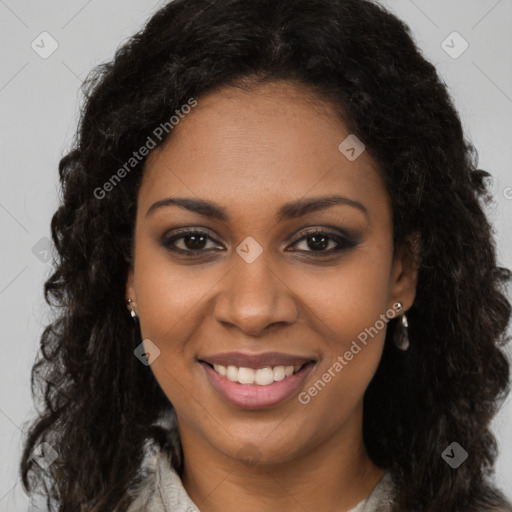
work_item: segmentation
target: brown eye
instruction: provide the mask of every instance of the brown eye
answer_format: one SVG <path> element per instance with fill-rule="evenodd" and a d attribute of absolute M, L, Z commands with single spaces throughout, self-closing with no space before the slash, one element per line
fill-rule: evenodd
<path fill-rule="evenodd" d="M 345 236 L 316 229 L 317 230 L 303 231 L 300 233 L 301 237 L 293 245 L 295 246 L 300 243 L 304 242 L 306 246 L 305 250 L 300 248 L 300 252 L 318 253 L 319 256 L 328 255 L 338 252 L 342 250 L 352 248 L 356 246 L 358 242 L 353 237 Z M 334 249 L 332 246 L 334 243 Z"/>
<path fill-rule="evenodd" d="M 218 246 L 218 242 L 209 236 L 206 232 L 195 230 L 190 230 L 177 233 L 171 236 L 164 236 L 162 240 L 162 245 L 169 250 L 185 253 L 194 253 L 209 252 L 213 247 L 207 248 L 208 241 L 213 242 Z"/>
<path fill-rule="evenodd" d="M 208 241 L 208 237 L 202 234 L 192 234 L 186 235 L 181 237 L 186 248 L 192 250 L 199 250 L 204 248 Z"/>

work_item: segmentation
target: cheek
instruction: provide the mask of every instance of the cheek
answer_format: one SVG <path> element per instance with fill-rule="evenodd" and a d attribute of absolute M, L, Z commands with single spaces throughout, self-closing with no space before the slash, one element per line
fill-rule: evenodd
<path fill-rule="evenodd" d="M 201 305 L 205 298 L 206 291 L 214 289 L 219 279 L 219 273 L 215 271 L 201 270 L 198 266 L 181 264 L 172 261 L 164 248 L 156 247 L 155 242 L 146 237 L 142 236 L 138 242 L 135 263 L 135 278 L 139 315 L 141 319 L 141 327 L 143 335 L 152 339 L 161 341 L 174 339 L 178 340 L 182 339 L 178 334 L 189 324 L 195 312 Z"/>
<path fill-rule="evenodd" d="M 194 330 L 193 326 L 197 320 L 196 315 L 206 290 L 211 289 L 216 282 L 208 272 L 202 272 L 203 279 L 198 279 L 197 272 L 193 266 L 179 266 L 171 262 L 164 250 L 157 248 L 152 240 L 139 239 L 136 246 L 137 250 L 135 260 L 135 284 L 141 334 L 143 339 L 149 339 L 160 351 L 158 356 L 151 364 L 151 370 L 162 389 L 173 405 L 178 406 L 190 399 L 184 391 L 190 387 L 192 357 L 187 342 Z"/>
<path fill-rule="evenodd" d="M 373 326 L 389 308 L 391 248 L 374 246 L 365 248 L 348 256 L 346 260 L 335 266 L 313 267 L 304 267 L 291 270 L 287 269 L 279 276 L 289 284 L 298 301 L 302 303 L 304 315 L 311 327 L 322 335 L 323 340 L 329 340 L 330 349 L 337 354 L 357 338 L 360 333 Z M 385 330 L 379 321 L 379 327 L 383 337 Z"/>
<path fill-rule="evenodd" d="M 326 303 L 324 320 L 336 335 L 341 345 L 340 349 L 344 349 L 350 345 L 353 340 L 365 338 L 360 335 L 378 324 L 379 333 L 382 333 L 382 340 L 385 330 L 380 316 L 385 313 L 388 308 L 389 292 L 389 274 L 383 272 L 379 265 L 365 265 L 362 259 L 359 265 L 354 265 L 350 272 L 344 273 L 334 280 L 328 294 L 323 299 Z"/>
<path fill-rule="evenodd" d="M 382 353 L 387 328 L 386 313 L 389 309 L 389 267 L 384 252 L 377 258 L 369 252 L 315 279 L 296 281 L 304 291 L 293 288 L 307 298 L 310 325 L 314 322 L 314 329 L 324 343 L 324 357 L 317 369 L 311 386 L 306 389 L 301 401 L 312 414 L 315 410 L 319 414 L 327 407 L 334 407 L 332 421 L 339 421 L 351 411 L 361 399 L 378 366 Z"/>

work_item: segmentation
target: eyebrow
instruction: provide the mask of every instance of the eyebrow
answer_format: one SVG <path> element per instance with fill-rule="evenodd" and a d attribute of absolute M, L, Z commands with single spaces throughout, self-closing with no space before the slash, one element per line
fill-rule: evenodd
<path fill-rule="evenodd" d="M 352 207 L 357 209 L 364 213 L 368 219 L 368 213 L 367 208 L 359 202 L 340 195 L 329 195 L 305 199 L 301 199 L 292 202 L 286 203 L 280 207 L 277 213 L 277 218 L 278 222 L 301 217 L 309 213 L 323 210 L 336 205 L 343 205 Z M 222 206 L 206 200 L 194 198 L 173 197 L 169 197 L 158 201 L 151 205 L 146 213 L 146 217 L 156 210 L 164 207 L 175 206 L 191 211 L 210 218 L 225 222 L 230 219 L 226 211 Z"/>

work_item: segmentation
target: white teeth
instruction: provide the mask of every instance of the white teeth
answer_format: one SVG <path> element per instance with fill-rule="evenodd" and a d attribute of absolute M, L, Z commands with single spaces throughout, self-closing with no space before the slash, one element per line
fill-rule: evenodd
<path fill-rule="evenodd" d="M 273 381 L 273 370 L 270 366 L 266 368 L 259 369 L 256 371 L 255 382 L 255 383 L 261 386 L 265 386 L 271 384 Z"/>
<path fill-rule="evenodd" d="M 242 384 L 253 384 L 255 380 L 255 373 L 256 373 L 253 369 L 249 368 L 245 368 L 243 367 L 238 369 L 238 382 Z"/>
<path fill-rule="evenodd" d="M 234 366 L 228 366 L 226 375 L 229 380 L 234 382 L 238 380 L 238 368 Z"/>
<path fill-rule="evenodd" d="M 213 365 L 216 372 L 224 376 L 226 376 L 227 371 L 226 367 L 225 367 L 221 365 L 217 365 L 215 364 Z"/>
<path fill-rule="evenodd" d="M 284 379 L 285 377 L 285 371 L 284 366 L 277 366 L 273 368 L 273 380 L 276 381 L 280 381 Z"/>
<path fill-rule="evenodd" d="M 262 386 L 266 386 L 284 379 L 294 374 L 302 367 L 301 365 L 289 366 L 280 365 L 280 366 L 260 368 L 256 370 L 251 368 L 241 367 L 240 368 L 230 365 L 226 367 L 226 366 L 215 364 L 213 366 L 215 371 L 221 375 L 227 377 L 228 380 L 242 384 L 256 384 Z"/>

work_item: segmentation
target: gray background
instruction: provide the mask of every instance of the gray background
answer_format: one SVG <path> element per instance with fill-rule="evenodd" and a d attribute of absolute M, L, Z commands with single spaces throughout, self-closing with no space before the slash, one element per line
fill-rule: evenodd
<path fill-rule="evenodd" d="M 139 28 L 163 2 L 140 0 L 80 0 L 56 1 L 0 0 L 0 122 L 3 128 L 0 143 L 0 222 L 2 233 L 0 248 L 0 328 L 2 353 L 0 369 L 0 511 L 27 511 L 28 501 L 23 492 L 17 472 L 24 425 L 33 415 L 29 374 L 37 352 L 41 333 L 48 320 L 49 310 L 43 300 L 43 281 L 51 274 L 46 251 L 51 216 L 58 205 L 57 162 L 69 147 L 75 128 L 80 101 L 79 86 L 92 66 L 111 59 L 116 48 Z M 509 122 L 512 114 L 512 0 L 388 0 L 383 2 L 412 28 L 415 39 L 427 58 L 435 65 L 451 91 L 468 135 L 479 151 L 480 167 L 493 173 L 495 202 L 489 209 L 489 215 L 496 229 L 501 264 L 512 269 L 512 154 Z M 512 395 L 493 423 L 501 452 L 497 463 L 496 480 L 512 500 Z M 49 36 L 39 36 L 45 30 L 58 42 L 58 49 L 44 60 L 30 45 L 39 44 L 39 53 L 51 49 Z M 450 36 L 456 30 L 469 45 L 465 52 L 454 58 L 465 46 L 460 36 Z M 441 46 L 445 39 L 451 56 Z"/>

